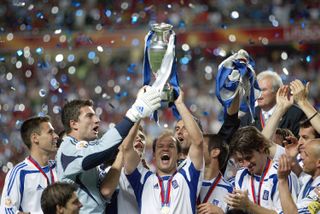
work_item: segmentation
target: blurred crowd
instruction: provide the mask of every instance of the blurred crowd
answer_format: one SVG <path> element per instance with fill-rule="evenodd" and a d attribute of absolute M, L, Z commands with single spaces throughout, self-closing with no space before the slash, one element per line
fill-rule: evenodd
<path fill-rule="evenodd" d="M 129 26 L 139 27 L 143 28 L 150 23 L 163 21 L 172 24 L 174 27 L 184 29 L 192 29 L 205 27 L 210 28 L 233 26 L 271 26 L 275 27 L 282 26 L 286 26 L 296 23 L 319 23 L 319 2 L 312 0 L 274 0 L 266 2 L 255 0 L 210 0 L 194 1 L 190 0 L 178 1 L 170 0 L 162 1 L 161 4 L 153 0 L 102 1 L 96 0 L 83 1 L 77 0 L 46 0 L 42 1 L 20 0 L 6 0 L 0 5 L 1 24 L 2 30 L 20 31 L 46 30 L 58 27 L 70 30 L 83 30 L 84 25 L 87 30 L 107 28 L 116 29 L 129 28 Z"/>
<path fill-rule="evenodd" d="M 84 49 L 67 54 L 57 54 L 57 50 L 30 50 L 25 44 L 14 51 L 7 52 L 2 41 L 0 47 L 4 47 L 0 54 L 0 193 L 2 190 L 5 174 L 10 168 L 25 157 L 27 151 L 19 135 L 20 122 L 32 115 L 50 115 L 57 132 L 63 131 L 59 113 L 64 102 L 73 98 L 89 98 L 95 102 L 96 112 L 100 116 L 102 133 L 119 121 L 133 101 L 138 89 L 143 83 L 142 69 L 143 49 L 109 48 L 100 53 L 99 49 L 94 52 Z M 174 29 L 189 31 L 196 29 L 207 31 L 216 27 L 270 27 L 287 26 L 294 23 L 302 25 L 319 24 L 320 5 L 319 1 L 275 0 L 265 3 L 256 0 L 240 1 L 223 0 L 199 1 L 164 1 L 160 4 L 155 1 L 100 1 L 96 0 L 82 1 L 45 0 L 41 1 L 21 0 L 8 0 L 0 4 L 0 30 L 1 41 L 8 38 L 8 34 L 33 36 L 48 31 L 54 32 L 57 28 L 72 32 L 108 30 L 114 31 L 118 29 L 133 30 L 137 28 L 145 28 L 152 23 L 163 21 L 174 25 Z M 177 51 L 179 82 L 186 95 L 186 103 L 192 112 L 199 117 L 203 125 L 205 132 L 216 133 L 221 126 L 223 115 L 222 108 L 215 95 L 215 78 L 218 66 L 225 57 L 238 50 L 239 46 L 230 46 L 221 44 L 218 48 L 188 47 L 178 44 Z M 319 56 L 320 44 L 305 42 L 294 47 L 292 44 L 248 45 L 244 47 L 255 61 L 255 69 L 257 73 L 264 70 L 273 70 L 279 73 L 285 83 L 298 79 L 311 82 L 311 99 L 315 107 L 320 108 L 320 98 L 319 94 L 320 84 L 320 65 Z M 161 126 L 172 128 L 175 121 L 170 109 L 164 109 L 159 112 Z M 151 142 L 153 137 L 159 134 L 158 124 L 151 120 L 144 126 Z"/>

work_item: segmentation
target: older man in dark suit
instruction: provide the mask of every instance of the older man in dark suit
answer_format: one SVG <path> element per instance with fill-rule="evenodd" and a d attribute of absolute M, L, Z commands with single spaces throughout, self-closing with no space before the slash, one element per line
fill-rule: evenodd
<path fill-rule="evenodd" d="M 254 120 L 256 121 L 252 122 L 250 113 L 245 114 L 241 119 L 241 126 L 252 125 L 261 130 L 263 129 L 266 123 L 274 111 L 276 104 L 276 95 L 277 91 L 283 84 L 280 76 L 276 72 L 270 71 L 263 71 L 257 75 L 258 84 L 261 90 L 261 96 L 257 99 L 258 105 L 255 109 Z M 305 116 L 302 110 L 300 110 L 297 106 L 293 105 L 288 110 L 281 120 L 278 128 L 287 128 L 291 130 L 295 136 L 298 136 L 299 130 L 299 122 L 304 119 Z"/>

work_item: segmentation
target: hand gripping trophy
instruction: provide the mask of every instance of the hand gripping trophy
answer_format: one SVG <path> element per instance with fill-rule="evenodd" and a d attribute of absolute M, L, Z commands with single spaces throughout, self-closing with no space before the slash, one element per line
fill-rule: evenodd
<path fill-rule="evenodd" d="M 150 85 L 151 77 L 150 73 L 152 72 L 155 78 L 155 80 L 152 85 L 154 87 L 161 91 L 162 105 L 163 108 L 172 106 L 174 101 L 175 95 L 178 95 L 179 90 L 178 87 L 178 82 L 176 70 L 175 42 L 175 34 L 172 30 L 172 25 L 164 23 L 159 24 L 153 24 L 150 32 L 146 35 L 145 42 L 144 70 L 144 85 Z"/>

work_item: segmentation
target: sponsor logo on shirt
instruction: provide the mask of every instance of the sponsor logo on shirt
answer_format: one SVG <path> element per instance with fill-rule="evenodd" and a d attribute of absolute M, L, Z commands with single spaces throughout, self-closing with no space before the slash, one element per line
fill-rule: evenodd
<path fill-rule="evenodd" d="M 158 183 L 154 185 L 153 188 L 155 189 L 159 189 L 159 187 Z"/>
<path fill-rule="evenodd" d="M 38 185 L 36 190 L 43 190 L 44 189 L 40 184 Z"/>

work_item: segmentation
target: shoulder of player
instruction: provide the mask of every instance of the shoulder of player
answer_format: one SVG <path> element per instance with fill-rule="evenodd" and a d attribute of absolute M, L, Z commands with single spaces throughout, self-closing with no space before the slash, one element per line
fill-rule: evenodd
<path fill-rule="evenodd" d="M 226 178 L 222 176 L 222 177 L 219 183 L 229 186 L 233 187 L 232 186 L 232 185 Z"/>
<path fill-rule="evenodd" d="M 238 170 L 235 177 L 245 176 L 246 175 L 250 175 L 248 169 L 245 167 L 243 167 L 239 169 Z"/>
<path fill-rule="evenodd" d="M 8 177 L 9 175 L 10 179 L 14 179 L 22 170 L 28 169 L 29 165 L 30 166 L 26 158 L 25 160 L 21 162 L 16 165 L 11 169 L 9 171 L 7 175 Z"/>

